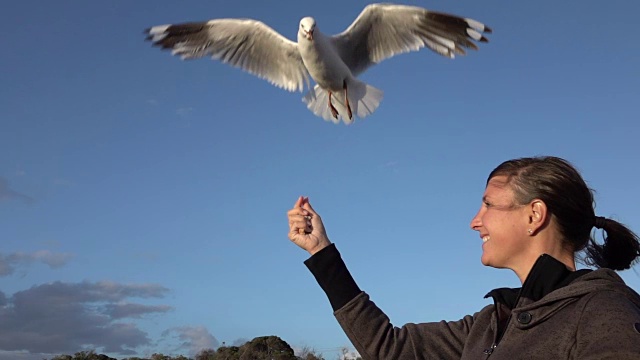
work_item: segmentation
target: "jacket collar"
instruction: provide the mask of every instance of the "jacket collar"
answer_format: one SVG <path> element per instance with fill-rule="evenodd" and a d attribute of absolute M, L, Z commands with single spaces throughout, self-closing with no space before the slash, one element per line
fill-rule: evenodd
<path fill-rule="evenodd" d="M 551 292 L 567 285 L 581 276 L 593 270 L 585 269 L 574 271 L 569 270 L 564 264 L 551 256 L 547 254 L 543 254 L 536 260 L 523 285 L 521 288 L 498 288 L 489 292 L 484 298 L 492 297 L 496 303 L 501 303 L 505 305 L 510 309 L 514 308 L 519 299 L 528 299 L 527 303 L 538 301 Z"/>

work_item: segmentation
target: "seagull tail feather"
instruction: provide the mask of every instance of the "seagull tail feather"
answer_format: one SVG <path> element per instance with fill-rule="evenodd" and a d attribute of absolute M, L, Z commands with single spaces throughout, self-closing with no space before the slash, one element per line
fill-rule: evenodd
<path fill-rule="evenodd" d="M 330 110 L 328 106 L 328 92 L 322 88 L 318 85 L 315 85 L 302 99 L 303 102 L 306 103 L 308 109 L 314 114 L 322 118 L 327 121 L 332 121 L 335 123 L 339 123 L 340 120 L 333 117 Z"/>
<path fill-rule="evenodd" d="M 362 119 L 371 114 L 378 108 L 383 98 L 383 91 L 356 79 L 351 79 L 347 85 L 349 101 L 354 119 L 349 119 L 348 114 L 344 99 L 344 90 L 332 93 L 332 103 L 339 114 L 337 119 L 332 116 L 328 103 L 328 92 L 317 85 L 304 96 L 302 100 L 307 104 L 307 108 L 316 115 L 327 121 L 332 121 L 337 124 L 342 121 L 349 126 L 357 116 Z"/>

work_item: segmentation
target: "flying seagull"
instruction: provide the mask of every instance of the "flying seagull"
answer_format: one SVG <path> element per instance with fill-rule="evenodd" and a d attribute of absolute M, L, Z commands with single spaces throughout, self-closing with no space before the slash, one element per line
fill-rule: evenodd
<path fill-rule="evenodd" d="M 465 49 L 479 49 L 474 42 L 489 42 L 483 33 L 491 33 L 491 29 L 478 21 L 449 14 L 431 11 L 421 7 L 392 4 L 371 4 L 366 6 L 350 26 L 340 34 L 328 35 L 322 33 L 314 18 L 306 16 L 300 20 L 296 42 L 289 40 L 264 23 L 253 19 L 215 19 L 207 21 L 160 25 L 146 29 L 147 39 L 163 49 L 170 49 L 173 55 L 177 55 L 183 59 L 194 59 L 209 56 L 266 80 L 276 86 L 289 91 L 304 91 L 306 85 L 310 90 L 309 75 L 317 84 L 302 98 L 309 110 L 326 120 L 351 124 L 355 115 L 361 119 L 375 112 L 383 97 L 382 91 L 357 79 L 368 68 L 398 54 L 416 51 L 426 47 L 441 55 L 452 58 L 456 55 L 465 55 Z"/>

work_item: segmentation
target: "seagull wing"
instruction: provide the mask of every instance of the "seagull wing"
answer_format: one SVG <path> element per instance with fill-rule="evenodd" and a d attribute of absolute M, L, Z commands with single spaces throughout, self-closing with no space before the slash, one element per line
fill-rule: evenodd
<path fill-rule="evenodd" d="M 215 59 L 239 68 L 268 81 L 278 87 L 291 91 L 304 91 L 305 84 L 309 87 L 308 73 L 300 55 L 297 44 L 284 37 L 270 27 L 259 21 L 248 19 L 216 19 L 205 22 L 198 22 L 155 26 L 146 30 L 147 39 L 163 49 L 171 49 L 173 55 L 178 55 L 183 59 L 193 59 L 209 56 Z"/>
<path fill-rule="evenodd" d="M 472 41 L 489 42 L 481 33 L 491 33 L 491 29 L 478 21 L 447 14 L 430 11 L 421 7 L 387 4 L 373 4 L 367 6 L 345 31 L 330 37 L 341 57 L 355 75 L 359 74 L 369 67 L 395 55 L 412 51 L 418 51 L 425 46 L 442 55 L 453 58 L 455 54 L 465 55 L 465 48 L 477 49 L 477 45 Z"/>

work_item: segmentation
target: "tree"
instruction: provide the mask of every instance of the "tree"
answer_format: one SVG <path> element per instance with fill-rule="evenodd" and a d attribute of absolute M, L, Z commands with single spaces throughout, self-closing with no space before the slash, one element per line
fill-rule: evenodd
<path fill-rule="evenodd" d="M 161 353 L 155 353 L 151 355 L 151 360 L 171 360 L 170 357 Z"/>
<path fill-rule="evenodd" d="M 118 360 L 103 354 L 96 354 L 94 350 L 90 350 L 88 351 L 84 351 L 76 352 L 73 356 L 69 355 L 59 355 L 52 358 L 51 360 Z"/>
<path fill-rule="evenodd" d="M 362 358 L 354 353 L 350 352 L 350 349 L 346 346 L 344 346 L 340 348 L 341 354 L 336 358 L 339 360 L 362 360 Z"/>
<path fill-rule="evenodd" d="M 239 360 L 296 360 L 293 349 L 282 339 L 276 336 L 264 336 L 260 337 L 257 337 L 252 340 L 241 347 L 241 355 Z"/>
<path fill-rule="evenodd" d="M 212 349 L 201 349 L 195 356 L 195 360 L 215 360 L 216 358 L 216 351 Z"/>
<path fill-rule="evenodd" d="M 317 353 L 315 349 L 312 348 L 304 345 L 297 356 L 297 360 L 326 360 L 321 355 Z"/>
<path fill-rule="evenodd" d="M 231 346 L 229 347 L 223 346 L 218 348 L 216 352 L 214 357 L 211 359 L 216 360 L 239 360 L 240 358 L 240 348 L 236 346 Z"/>
<path fill-rule="evenodd" d="M 317 354 L 315 350 L 304 346 L 300 356 L 295 356 L 293 350 L 289 344 L 277 336 L 261 336 L 245 343 L 241 346 L 221 346 L 217 350 L 209 349 L 203 349 L 196 354 L 195 360 L 325 360 L 321 355 Z M 118 360 L 103 354 L 96 354 L 94 350 L 77 352 L 73 355 L 58 355 L 50 360 Z M 192 360 L 182 355 L 172 356 L 165 355 L 161 353 L 153 353 L 150 358 L 130 357 L 121 360 Z"/>

